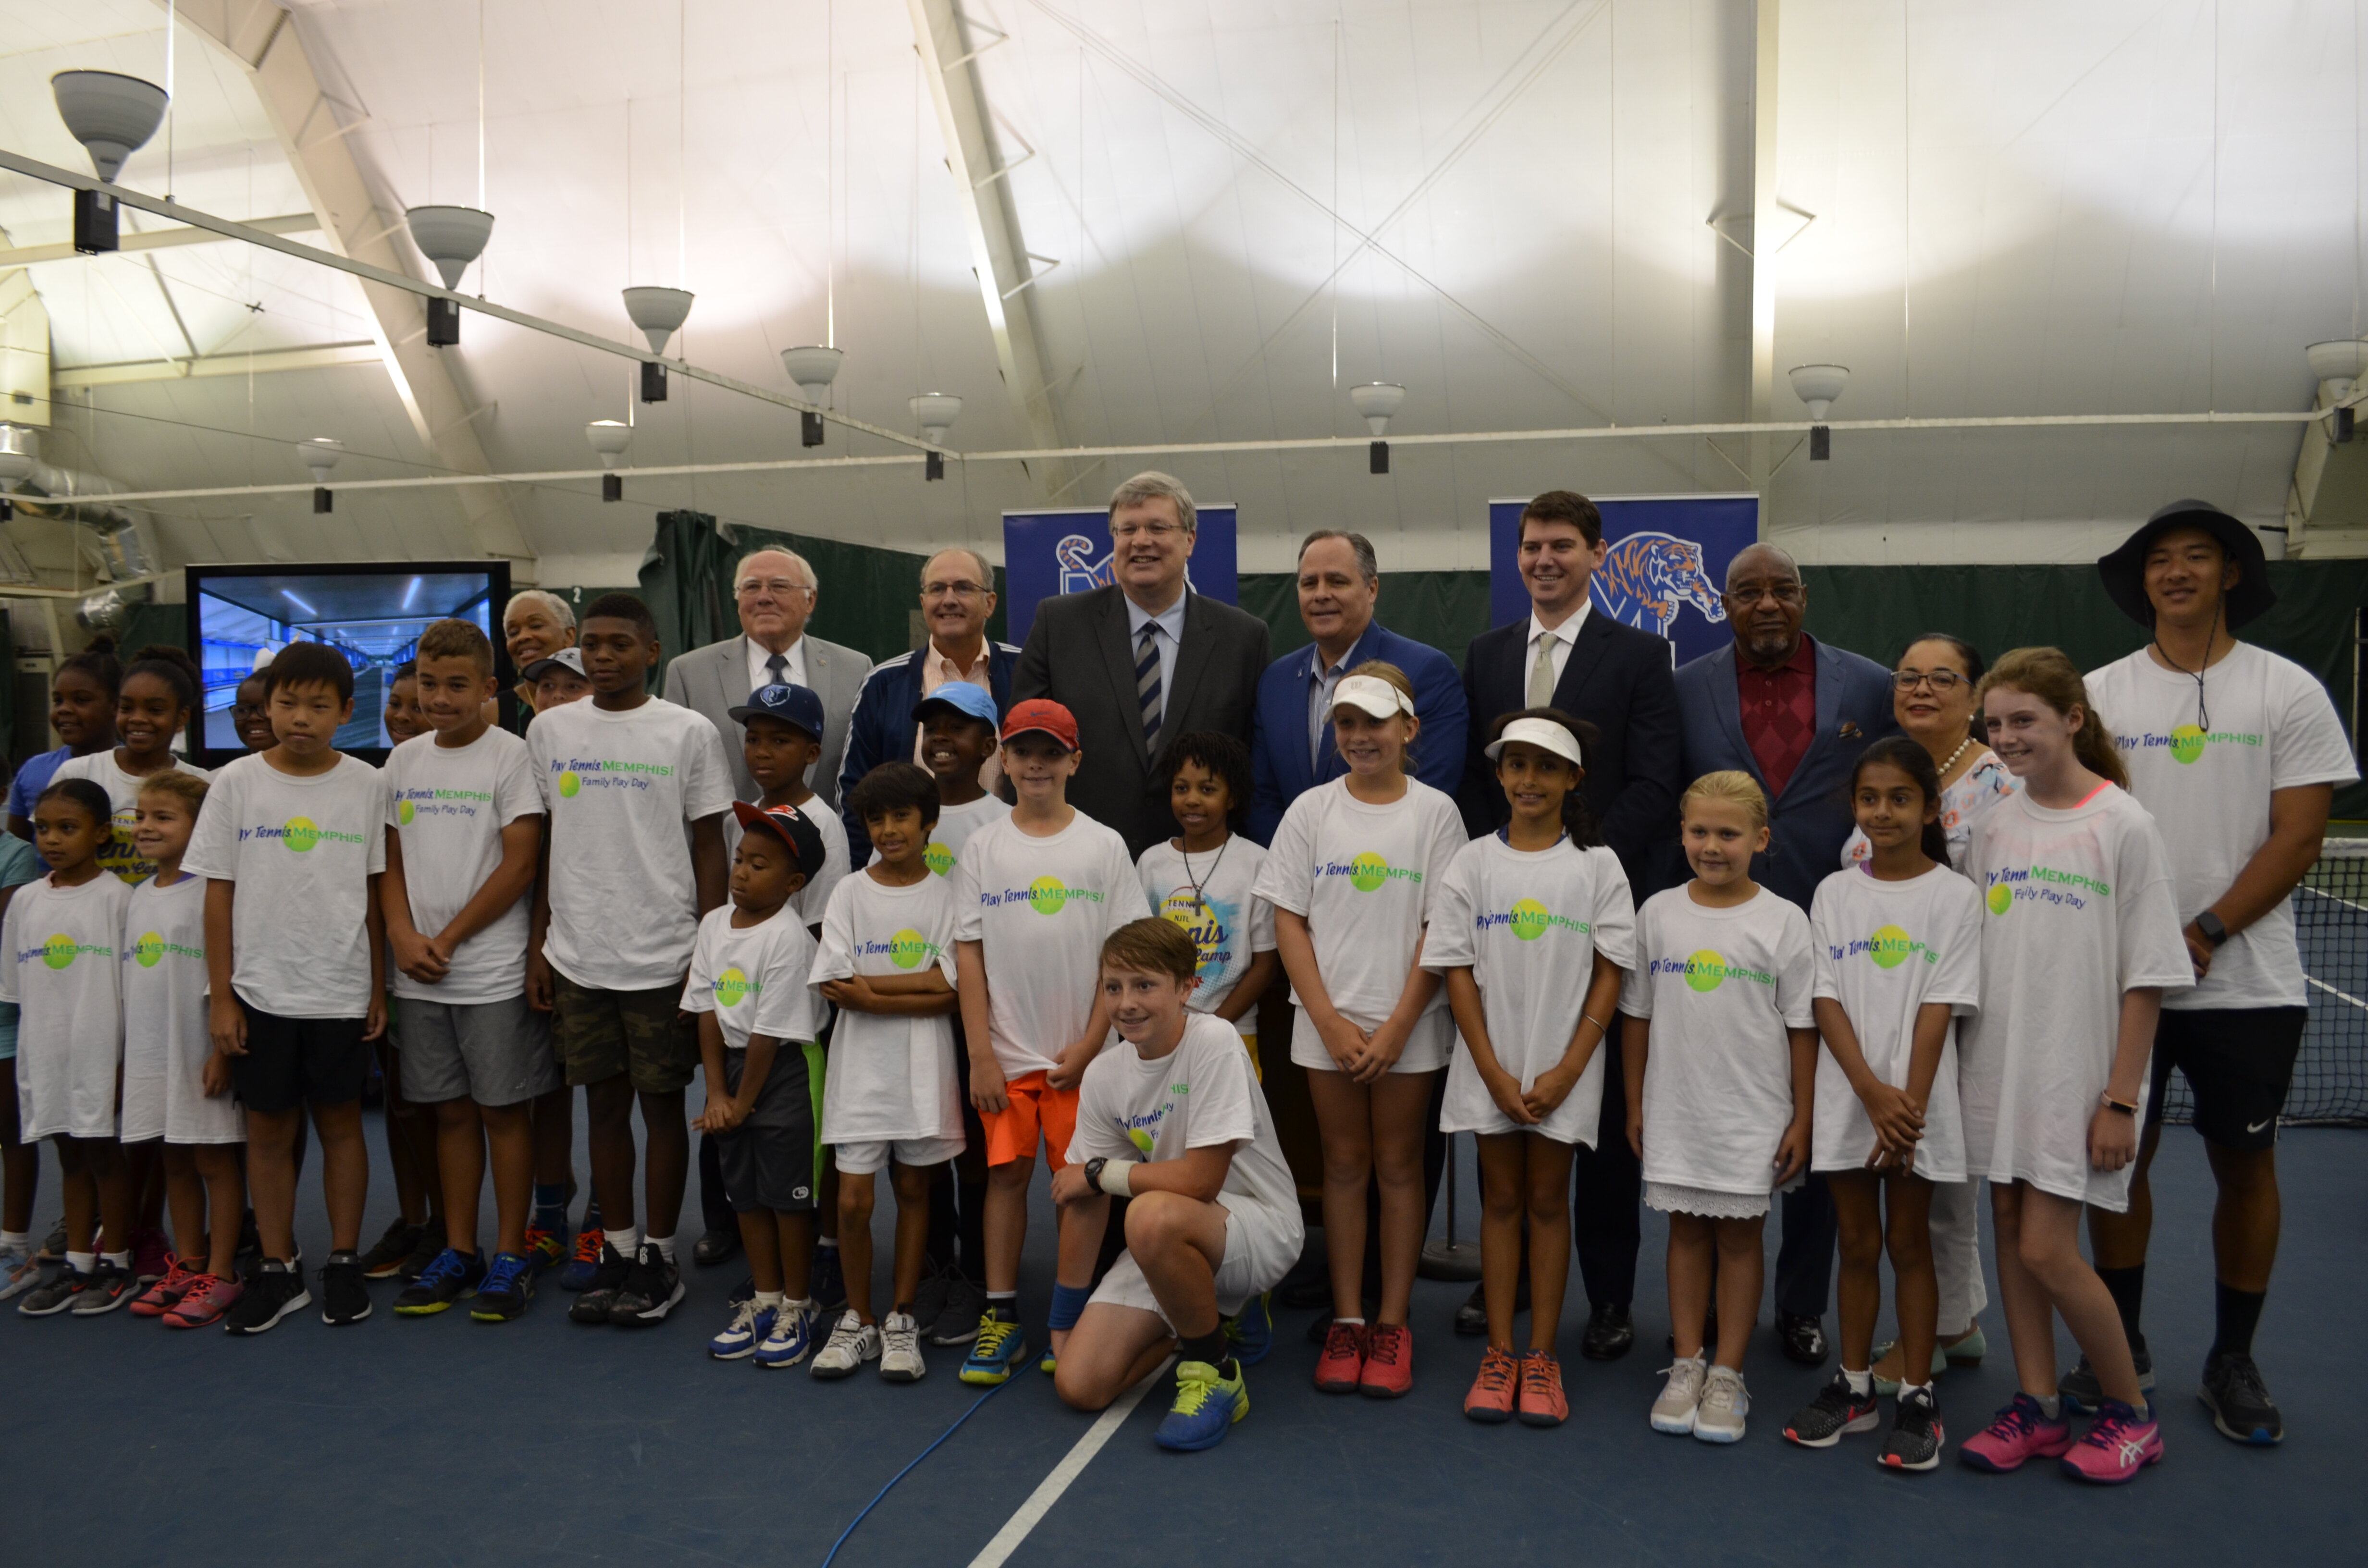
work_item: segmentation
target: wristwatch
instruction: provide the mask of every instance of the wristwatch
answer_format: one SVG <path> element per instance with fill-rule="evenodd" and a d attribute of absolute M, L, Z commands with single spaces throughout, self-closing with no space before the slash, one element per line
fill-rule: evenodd
<path fill-rule="evenodd" d="M 1098 1191 L 1101 1190 L 1101 1176 L 1108 1162 L 1106 1157 L 1097 1156 L 1084 1163 L 1083 1173 L 1089 1187 Z"/>
<path fill-rule="evenodd" d="M 2123 1102 L 2112 1097 L 2109 1090 L 2100 1094 L 2100 1103 L 2101 1108 L 2111 1109 L 2135 1118 L 2138 1108 L 2134 1102 Z"/>
<path fill-rule="evenodd" d="M 2192 924 L 2208 943 L 2215 949 L 2225 944 L 2232 937 L 2224 922 L 2208 908 L 2194 918 Z"/>

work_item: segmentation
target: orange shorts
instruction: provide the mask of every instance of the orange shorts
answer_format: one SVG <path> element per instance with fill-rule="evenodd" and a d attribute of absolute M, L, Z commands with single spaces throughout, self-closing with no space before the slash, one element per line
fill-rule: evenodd
<path fill-rule="evenodd" d="M 1039 1069 L 1007 1082 L 1008 1106 L 1004 1110 L 980 1112 L 985 1134 L 987 1164 L 992 1167 L 1035 1156 L 1041 1132 L 1050 1169 L 1057 1172 L 1068 1165 L 1067 1149 L 1074 1137 L 1079 1096 L 1076 1089 L 1058 1090 L 1049 1087 L 1046 1073 Z"/>

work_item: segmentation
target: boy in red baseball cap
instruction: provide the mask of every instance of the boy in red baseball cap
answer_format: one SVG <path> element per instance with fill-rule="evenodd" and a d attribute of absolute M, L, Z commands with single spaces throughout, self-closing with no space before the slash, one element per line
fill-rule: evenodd
<path fill-rule="evenodd" d="M 1099 953 L 1108 935 L 1151 912 L 1122 837 L 1068 805 L 1064 791 L 1081 759 L 1075 718 L 1064 705 L 1044 699 L 1013 704 L 1002 725 L 1001 764 L 1016 797 L 1011 815 L 976 829 L 957 867 L 957 984 L 972 1073 L 970 1095 L 986 1130 L 988 1186 L 985 1217 L 987 1309 L 960 1377 L 967 1383 L 999 1385 L 1026 1357 L 1026 1341 L 1018 1317 L 1018 1273 L 1027 1219 L 1027 1197 L 1040 1138 L 1054 1171 L 1063 1168 L 1075 1127 L 1079 1081 L 1110 1032 L 1099 993 Z M 1064 1214 L 1060 1244 L 1064 1274 L 1089 1275 L 1101 1237 Z M 1040 1365 L 1048 1372 L 1091 1290 L 1056 1286 L 1050 1319 L 1052 1347 Z"/>

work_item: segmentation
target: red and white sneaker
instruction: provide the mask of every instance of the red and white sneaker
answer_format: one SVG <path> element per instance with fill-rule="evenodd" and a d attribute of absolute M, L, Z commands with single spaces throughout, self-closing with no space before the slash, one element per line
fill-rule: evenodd
<path fill-rule="evenodd" d="M 1404 1324 L 1373 1324 L 1368 1330 L 1366 1357 L 1358 1387 L 1360 1392 L 1373 1398 L 1399 1398 L 1412 1390 L 1411 1331 Z"/>
<path fill-rule="evenodd" d="M 2074 1478 L 2099 1484 L 2123 1484 L 2134 1479 L 2142 1469 L 2161 1462 L 2165 1453 L 2157 1425 L 2150 1416 L 2142 1419 L 2132 1406 L 2107 1398 L 2087 1434 L 2059 1460 L 2064 1471 Z"/>
<path fill-rule="evenodd" d="M 1463 1410 L 1467 1418 L 1486 1424 L 1500 1424 L 1512 1418 L 1517 1402 L 1520 1369 L 1511 1353 L 1492 1346 L 1486 1348 L 1476 1377 L 1464 1401 Z"/>
<path fill-rule="evenodd" d="M 148 1317 L 161 1316 L 188 1292 L 201 1276 L 199 1271 L 191 1268 L 176 1255 L 168 1255 L 166 1270 L 131 1303 L 129 1309 L 134 1315 Z"/>
<path fill-rule="evenodd" d="M 1998 1474 L 2013 1471 L 2033 1458 L 2062 1458 L 2074 1444 L 2069 1424 L 2060 1418 L 2050 1419 L 2035 1398 L 2020 1391 L 1987 1428 L 1966 1440 L 1960 1448 L 1961 1461 L 1972 1467 Z"/>
<path fill-rule="evenodd" d="M 1336 1393 L 1355 1392 L 1360 1386 L 1366 1356 L 1367 1330 L 1363 1324 L 1334 1319 L 1327 1332 L 1315 1373 L 1315 1386 L 1318 1392 Z"/>
<path fill-rule="evenodd" d="M 198 1275 L 174 1306 L 161 1315 L 164 1327 L 183 1329 L 205 1327 L 220 1322 L 227 1311 L 244 1296 L 244 1287 L 235 1279 L 226 1279 L 208 1274 Z"/>

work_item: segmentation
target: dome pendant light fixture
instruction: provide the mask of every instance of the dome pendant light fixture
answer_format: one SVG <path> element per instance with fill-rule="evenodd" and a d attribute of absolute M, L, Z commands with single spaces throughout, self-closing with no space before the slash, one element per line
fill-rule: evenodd
<path fill-rule="evenodd" d="M 587 424 L 585 432 L 587 441 L 599 458 L 603 468 L 611 471 L 601 474 L 603 502 L 617 502 L 622 500 L 622 478 L 615 471 L 632 438 L 632 429 L 625 424 L 612 420 L 598 420 Z"/>
<path fill-rule="evenodd" d="M 328 485 L 330 476 L 345 449 L 342 442 L 335 438 L 316 437 L 295 444 L 295 451 L 313 478 L 314 483 L 312 510 L 316 515 L 327 515 L 333 513 L 333 494 Z"/>
<path fill-rule="evenodd" d="M 1364 418 L 1372 437 L 1369 454 L 1369 472 L 1378 475 L 1390 473 L 1388 445 L 1383 438 L 1389 420 L 1400 408 L 1406 396 L 1406 388 L 1396 383 L 1373 382 L 1349 388 L 1350 400 L 1358 415 Z"/>
<path fill-rule="evenodd" d="M 2368 372 L 2368 340 L 2332 340 L 2309 345 L 2305 354 L 2316 379 L 2324 386 L 2334 413 L 2328 430 L 2328 438 L 2336 443 L 2349 442 L 2354 431 L 2354 410 L 2349 401 L 2357 393 L 2362 377 Z"/>
<path fill-rule="evenodd" d="M 682 326 L 696 297 L 689 290 L 658 286 L 641 286 L 623 289 L 622 297 L 628 316 L 643 334 L 653 352 L 663 354 L 673 333 Z M 667 379 L 665 366 L 644 361 L 641 369 L 640 400 L 647 404 L 667 401 Z"/>
<path fill-rule="evenodd" d="M 405 216 L 415 244 L 435 267 L 447 290 L 457 290 L 467 267 L 483 255 L 495 219 L 488 212 L 473 208 L 429 205 L 408 209 Z M 427 343 L 433 347 L 457 346 L 460 340 L 460 310 L 456 302 L 431 298 L 427 301 Z"/>
<path fill-rule="evenodd" d="M 925 438 L 934 447 L 942 445 L 962 406 L 962 399 L 955 395 L 932 392 L 908 399 L 908 406 Z M 944 471 L 943 452 L 933 449 L 925 454 L 925 481 L 943 480 Z"/>
<path fill-rule="evenodd" d="M 808 401 L 819 406 L 826 402 L 831 385 L 843 364 L 844 353 L 833 347 L 803 346 L 782 350 L 780 357 L 786 372 Z M 825 422 L 819 412 L 805 412 L 801 414 L 801 444 L 807 448 L 822 446 L 825 439 Z"/>
<path fill-rule="evenodd" d="M 1827 364 L 1798 366 L 1786 372 L 1793 389 L 1807 408 L 1813 422 L 1809 436 L 1809 457 L 1812 461 L 1830 460 L 1830 432 L 1824 421 L 1833 403 L 1840 397 L 1850 373 L 1846 367 Z"/>
<path fill-rule="evenodd" d="M 85 149 L 100 181 L 114 184 L 127 157 L 152 138 L 163 118 L 169 98 L 164 89 L 142 79 L 112 72 L 78 70 L 56 73 L 50 80 L 58 113 L 69 131 Z M 110 191 L 77 191 L 74 196 L 73 245 L 82 255 L 117 251 L 119 206 Z"/>

